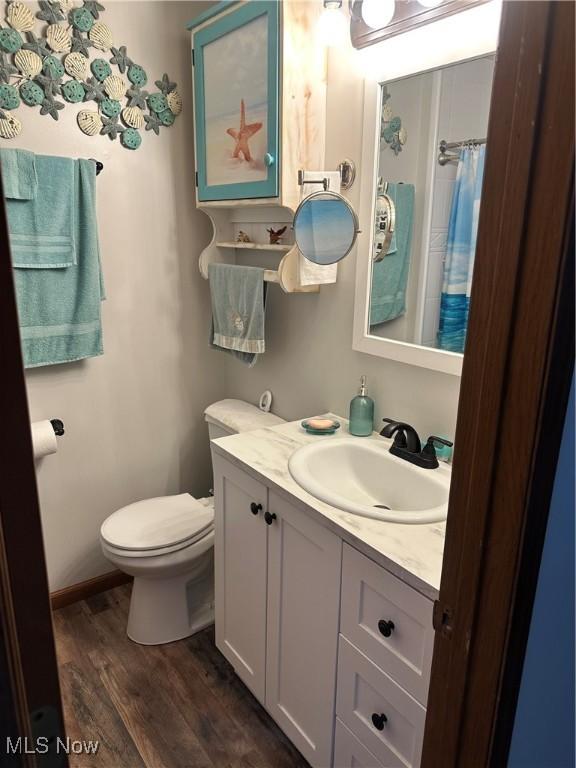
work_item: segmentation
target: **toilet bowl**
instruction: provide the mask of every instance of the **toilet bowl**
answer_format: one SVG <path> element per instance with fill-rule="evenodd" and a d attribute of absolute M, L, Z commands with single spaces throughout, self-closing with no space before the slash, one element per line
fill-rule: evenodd
<path fill-rule="evenodd" d="M 173 642 L 197 632 L 214 622 L 214 580 L 213 557 L 214 533 L 214 510 L 212 498 L 196 499 L 187 493 L 141 500 L 120 509 L 107 518 L 101 526 L 100 539 L 103 554 L 115 567 L 134 578 L 131 597 L 127 629 L 128 636 L 137 643 L 151 645 Z M 211 439 L 283 423 L 282 419 L 243 401 L 223 400 L 208 407 L 205 412 Z"/>
<path fill-rule="evenodd" d="M 213 568 L 214 516 L 212 500 L 197 501 L 189 493 L 140 501 L 118 510 L 105 521 L 101 529 L 101 544 L 104 555 L 120 570 L 134 577 L 127 629 L 128 636 L 137 643 L 148 645 L 165 643 L 180 639 L 204 628 L 213 622 L 214 610 Z"/>

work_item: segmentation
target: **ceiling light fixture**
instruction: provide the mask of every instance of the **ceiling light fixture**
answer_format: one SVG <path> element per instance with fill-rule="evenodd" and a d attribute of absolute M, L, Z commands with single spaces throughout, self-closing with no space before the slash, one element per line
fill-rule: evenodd
<path fill-rule="evenodd" d="M 373 29 L 383 29 L 392 19 L 395 12 L 395 0 L 362 0 L 361 11 L 362 19 L 367 26 Z"/>
<path fill-rule="evenodd" d="M 445 1 L 443 0 L 418 0 L 419 4 L 424 7 L 428 8 L 432 8 L 436 7 L 440 5 Z"/>

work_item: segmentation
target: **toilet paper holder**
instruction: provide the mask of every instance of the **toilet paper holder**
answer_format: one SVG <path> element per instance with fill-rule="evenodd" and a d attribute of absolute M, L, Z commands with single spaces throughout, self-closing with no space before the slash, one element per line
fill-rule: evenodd
<path fill-rule="evenodd" d="M 59 419 L 51 419 L 50 422 L 54 430 L 55 436 L 61 436 L 65 434 L 64 423 Z"/>

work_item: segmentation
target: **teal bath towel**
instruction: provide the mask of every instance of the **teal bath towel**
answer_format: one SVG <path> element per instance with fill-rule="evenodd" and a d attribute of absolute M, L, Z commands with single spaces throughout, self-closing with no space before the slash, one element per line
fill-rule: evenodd
<path fill-rule="evenodd" d="M 74 361 L 103 354 L 100 305 L 104 297 L 101 275 L 95 200 L 95 163 L 89 160 L 72 161 L 72 176 L 71 193 L 75 202 L 73 209 L 73 234 L 77 255 L 77 264 L 59 268 L 39 266 L 22 268 L 15 265 L 14 272 L 20 323 L 21 341 L 26 368 Z M 40 176 L 37 198 L 49 210 L 54 210 L 54 203 L 49 195 L 52 185 L 45 192 Z M 60 190 L 55 198 L 61 199 Z"/>
<path fill-rule="evenodd" d="M 74 222 L 75 190 L 75 160 L 68 158 L 34 155 L 34 163 L 37 180 L 37 190 L 33 198 L 13 198 L 5 191 L 7 213 L 13 266 L 24 268 L 28 267 L 57 268 L 66 267 L 76 263 Z M 2 150 L 2 170 L 7 161 L 9 170 L 8 182 L 15 177 L 15 163 L 5 155 L 16 150 Z M 8 191 L 16 185 L 8 183 Z M 26 180 L 17 186 L 27 185 Z"/>
<path fill-rule="evenodd" d="M 396 205 L 395 244 L 395 250 L 389 249 L 388 253 L 381 261 L 372 264 L 372 276 L 370 310 L 370 327 L 395 319 L 406 312 L 406 289 L 410 265 L 415 193 L 413 184 L 388 183 L 388 193 Z"/>
<path fill-rule="evenodd" d="M 21 200 L 31 200 L 35 199 L 38 184 L 35 160 L 35 155 L 29 151 L 17 149 L 1 149 L 0 158 L 4 196 L 8 199 Z"/>
<path fill-rule="evenodd" d="M 265 351 L 264 320 L 265 294 L 264 268 L 250 267 L 211 263 L 208 270 L 212 303 L 212 313 L 211 346 L 228 352 L 249 366 L 253 366 L 257 360 L 257 356 Z"/>

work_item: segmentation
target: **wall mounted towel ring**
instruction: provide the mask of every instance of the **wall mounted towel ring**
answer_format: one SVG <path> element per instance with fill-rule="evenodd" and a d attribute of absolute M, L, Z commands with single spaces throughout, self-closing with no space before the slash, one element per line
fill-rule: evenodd
<path fill-rule="evenodd" d="M 303 256 L 308 260 L 319 265 L 333 264 L 341 260 L 350 252 L 354 245 L 359 232 L 357 215 L 348 201 L 339 193 L 328 191 L 318 191 L 304 198 L 296 210 L 293 222 L 296 243 Z"/>

